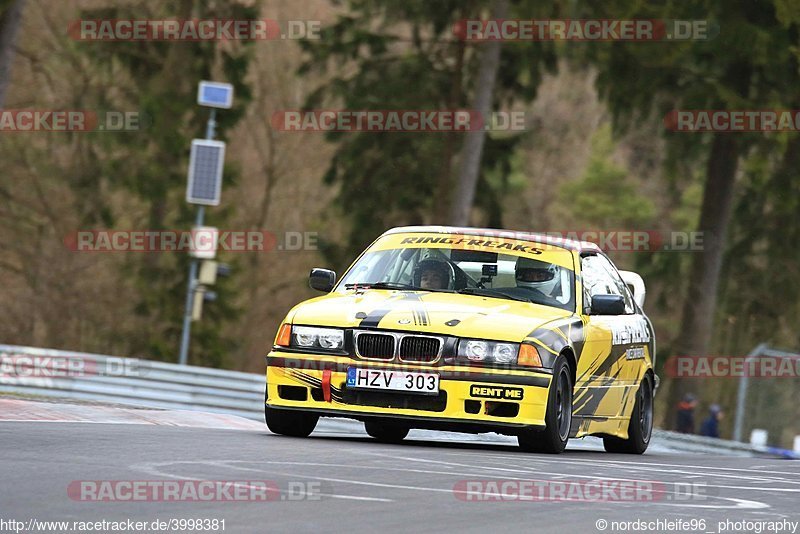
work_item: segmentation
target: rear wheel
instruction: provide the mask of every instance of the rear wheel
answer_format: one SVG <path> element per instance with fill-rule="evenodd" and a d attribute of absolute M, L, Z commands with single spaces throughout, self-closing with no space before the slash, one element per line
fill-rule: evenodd
<path fill-rule="evenodd" d="M 294 437 L 307 437 L 312 433 L 319 419 L 318 415 L 306 412 L 293 410 L 284 410 L 270 407 L 265 405 L 265 422 L 269 430 L 274 433 Z M 266 391 L 265 393 L 265 403 L 266 401 Z"/>
<path fill-rule="evenodd" d="M 573 387 L 571 371 L 564 356 L 560 355 L 556 360 L 553 369 L 553 375 L 548 396 L 548 402 L 545 418 L 546 428 L 541 431 L 525 431 L 517 437 L 522 450 L 529 452 L 539 452 L 553 454 L 558 454 L 564 451 L 569 438 L 572 416 Z"/>
<path fill-rule="evenodd" d="M 644 378 L 638 390 L 633 412 L 630 419 L 628 430 L 628 439 L 609 437 L 603 439 L 605 451 L 613 453 L 640 454 L 645 452 L 648 447 L 652 432 L 653 420 L 653 400 L 654 394 L 652 381 L 648 373 Z"/>
<path fill-rule="evenodd" d="M 408 435 L 409 431 L 408 427 L 400 423 L 390 421 L 374 420 L 369 420 L 364 423 L 367 434 L 381 442 L 388 443 L 399 443 Z"/>

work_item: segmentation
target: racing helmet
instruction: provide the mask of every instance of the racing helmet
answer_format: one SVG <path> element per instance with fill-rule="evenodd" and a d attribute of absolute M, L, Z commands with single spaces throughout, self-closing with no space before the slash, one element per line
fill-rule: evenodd
<path fill-rule="evenodd" d="M 515 269 L 515 278 L 517 287 L 521 287 L 538 290 L 550 297 L 558 282 L 558 268 L 554 265 L 531 259 L 520 257 L 517 261 Z"/>
<path fill-rule="evenodd" d="M 419 262 L 415 267 L 412 274 L 413 285 L 417 287 L 421 287 L 421 281 L 423 273 L 427 271 L 432 271 L 438 273 L 443 285 L 440 289 L 452 289 L 454 283 L 455 275 L 454 269 L 450 263 L 441 259 L 429 258 Z"/>

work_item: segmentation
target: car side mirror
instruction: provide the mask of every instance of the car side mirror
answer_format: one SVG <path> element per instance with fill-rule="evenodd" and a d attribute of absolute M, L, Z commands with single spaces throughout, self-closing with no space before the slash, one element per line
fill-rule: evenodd
<path fill-rule="evenodd" d="M 320 268 L 313 268 L 310 273 L 309 278 L 309 286 L 316 290 L 324 292 L 330 292 L 336 284 L 336 273 L 331 270 Z"/>
<path fill-rule="evenodd" d="M 631 271 L 619 271 L 620 276 L 631 291 L 634 300 L 640 308 L 643 307 L 645 301 L 646 291 L 644 281 L 640 275 Z"/>
<path fill-rule="evenodd" d="M 623 315 L 625 312 L 625 303 L 624 298 L 620 295 L 606 294 L 608 295 L 596 295 L 592 297 L 591 308 L 591 315 Z"/>

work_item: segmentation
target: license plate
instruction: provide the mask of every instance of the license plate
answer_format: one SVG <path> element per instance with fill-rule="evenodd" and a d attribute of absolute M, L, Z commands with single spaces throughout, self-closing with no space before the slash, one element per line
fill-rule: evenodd
<path fill-rule="evenodd" d="M 434 373 L 390 370 L 378 370 L 348 367 L 346 386 L 351 389 L 372 389 L 396 391 L 425 394 L 439 394 L 439 375 Z"/>

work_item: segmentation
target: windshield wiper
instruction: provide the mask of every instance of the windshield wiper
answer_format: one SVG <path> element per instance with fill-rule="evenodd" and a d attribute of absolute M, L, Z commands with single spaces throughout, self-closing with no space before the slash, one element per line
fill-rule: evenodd
<path fill-rule="evenodd" d="M 471 287 L 463 288 L 456 291 L 457 293 L 464 294 L 497 298 L 502 298 L 524 302 L 533 302 L 532 300 L 514 295 L 510 295 L 498 290 L 494 289 Z"/>
<path fill-rule="evenodd" d="M 408 284 L 392 282 L 376 282 L 372 283 L 353 283 L 345 285 L 345 289 L 387 289 L 391 290 L 418 289 L 415 286 Z"/>

